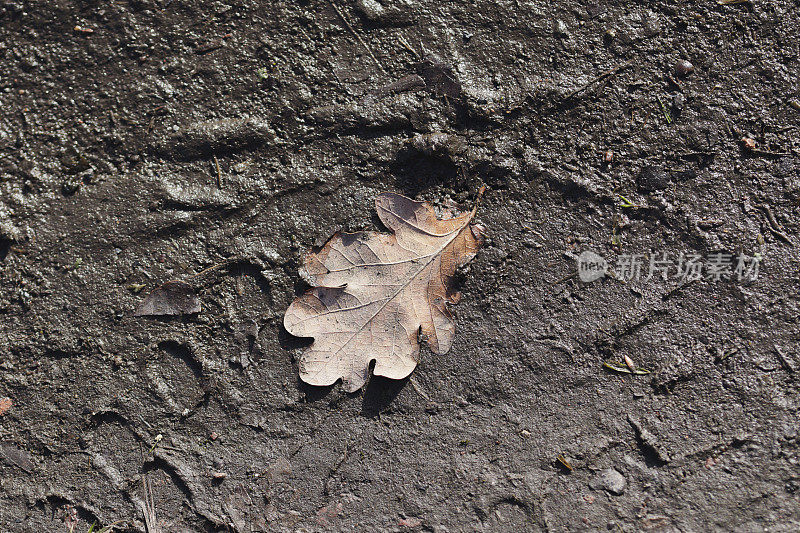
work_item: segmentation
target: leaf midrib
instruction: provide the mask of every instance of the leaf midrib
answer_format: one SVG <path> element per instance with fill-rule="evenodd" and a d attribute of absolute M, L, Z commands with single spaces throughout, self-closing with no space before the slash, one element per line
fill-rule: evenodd
<path fill-rule="evenodd" d="M 439 256 L 454 242 L 469 225 L 473 217 L 471 215 L 466 221 L 464 225 L 460 227 L 457 231 L 453 232 L 453 237 L 446 242 L 437 252 L 430 255 L 431 258 L 426 262 L 412 275 L 408 277 L 408 282 L 404 284 L 393 294 L 355 331 L 340 348 L 333 352 L 332 357 L 335 358 L 360 332 L 364 330 L 369 323 L 392 301 L 411 283 Z M 355 365 L 355 361 L 351 361 L 351 369 Z M 321 368 L 317 373 L 322 372 Z"/>

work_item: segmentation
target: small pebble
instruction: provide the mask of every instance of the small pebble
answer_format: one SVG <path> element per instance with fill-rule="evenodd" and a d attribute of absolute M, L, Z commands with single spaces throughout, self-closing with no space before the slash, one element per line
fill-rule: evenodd
<path fill-rule="evenodd" d="M 685 77 L 689 75 L 693 72 L 694 68 L 693 64 L 691 62 L 682 59 L 677 62 L 675 66 L 675 72 L 677 76 L 681 77 Z"/>
<path fill-rule="evenodd" d="M 566 24 L 561 20 L 556 20 L 553 25 L 553 31 L 555 35 L 562 37 L 568 37 L 568 30 Z"/>
<path fill-rule="evenodd" d="M 748 150 L 754 150 L 756 147 L 756 142 L 754 139 L 746 137 L 742 137 L 741 142 L 743 147 Z"/>
<path fill-rule="evenodd" d="M 589 483 L 590 487 L 595 490 L 605 490 L 613 494 L 619 495 L 623 493 L 627 483 L 624 476 L 614 468 L 608 468 L 599 472 Z"/>

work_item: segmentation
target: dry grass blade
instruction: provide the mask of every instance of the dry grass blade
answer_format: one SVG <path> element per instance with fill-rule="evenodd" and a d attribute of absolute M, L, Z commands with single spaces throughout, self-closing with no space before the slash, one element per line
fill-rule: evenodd
<path fill-rule="evenodd" d="M 622 363 L 612 360 L 608 360 L 603 363 L 603 367 L 609 370 L 616 372 L 629 374 L 642 375 L 650 374 L 651 372 L 645 368 L 639 367 L 634 367 L 631 361 L 630 365 L 626 363 Z"/>
<path fill-rule="evenodd" d="M 156 516 L 152 491 L 152 488 L 149 477 L 146 473 L 142 473 L 143 496 L 144 500 L 142 510 L 147 533 L 161 533 Z"/>

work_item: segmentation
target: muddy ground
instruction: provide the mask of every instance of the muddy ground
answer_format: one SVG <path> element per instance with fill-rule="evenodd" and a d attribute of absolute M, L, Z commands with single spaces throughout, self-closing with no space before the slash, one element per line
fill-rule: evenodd
<path fill-rule="evenodd" d="M 800 126 L 799 2 L 487 2 L 394 0 L 264 2 L 3 0 L 0 11 L 0 531 L 87 531 L 93 522 L 143 532 L 144 477 L 151 487 L 156 526 L 163 531 L 797 531 L 800 527 L 800 450 L 798 446 Z M 481 184 L 489 186 L 477 215 L 490 240 L 461 276 L 455 345 L 446 355 L 434 356 L 426 347 L 411 380 L 373 379 L 361 393 L 306 386 L 298 381 L 298 357 L 306 341 L 292 338 L 281 328 L 284 309 L 306 286 L 298 271 L 303 255 L 338 230 L 381 229 L 372 207 L 375 195 L 386 190 L 468 210 Z M 589 249 L 616 265 L 628 254 L 730 254 L 761 258 L 757 279 L 627 279 L 623 274 L 586 283 L 577 278 L 575 256 Z M 148 292 L 173 278 L 196 286 L 203 311 L 185 317 L 136 317 L 133 313 Z M 624 357 L 650 374 L 627 374 Z"/>

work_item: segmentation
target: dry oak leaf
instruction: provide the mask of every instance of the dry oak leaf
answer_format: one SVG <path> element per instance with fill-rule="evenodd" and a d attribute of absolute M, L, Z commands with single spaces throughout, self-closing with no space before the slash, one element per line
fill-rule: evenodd
<path fill-rule="evenodd" d="M 368 378 L 370 361 L 375 360 L 373 374 L 395 379 L 406 378 L 419 362 L 420 332 L 434 353 L 443 355 L 451 346 L 455 331 L 453 318 L 447 306 L 458 302 L 460 295 L 453 287 L 455 270 L 470 261 L 476 254 L 483 241 L 481 226 L 470 224 L 476 214 L 477 206 L 469 213 L 439 220 L 430 204 L 415 201 L 395 193 L 382 193 L 376 199 L 376 209 L 381 220 L 394 234 L 366 232 L 334 234 L 318 253 L 309 254 L 305 262 L 305 269 L 315 287 L 296 299 L 287 309 L 284 319 L 285 329 L 294 336 L 315 338 L 300 359 L 300 378 L 308 384 L 321 386 L 334 384 L 341 377 L 344 390 L 351 392 L 359 390 Z"/>

